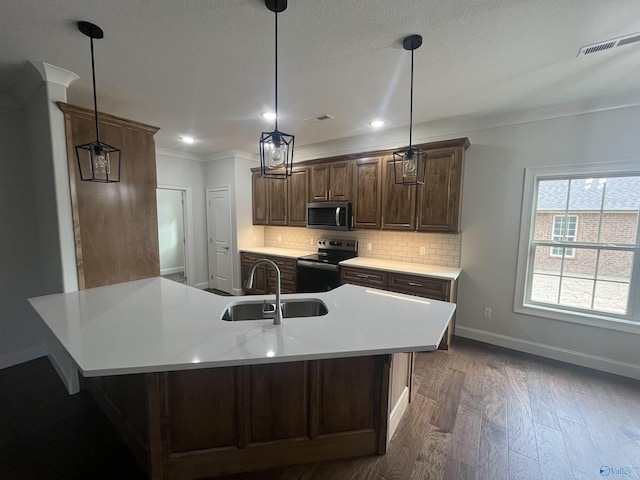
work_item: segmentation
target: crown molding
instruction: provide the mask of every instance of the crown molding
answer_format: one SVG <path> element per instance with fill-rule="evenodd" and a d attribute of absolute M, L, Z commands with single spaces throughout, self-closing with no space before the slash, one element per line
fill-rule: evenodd
<path fill-rule="evenodd" d="M 164 147 L 156 147 L 156 155 L 160 155 L 168 157 L 199 162 L 204 164 L 205 160 L 202 155 L 195 154 L 190 152 L 171 149 Z"/>
<path fill-rule="evenodd" d="M 238 158 L 255 162 L 259 162 L 258 155 L 238 150 L 226 150 L 228 151 L 215 152 L 208 154 L 205 158 L 205 162 L 218 161 L 228 159 L 233 159 Z"/>
<path fill-rule="evenodd" d="M 35 62 L 29 61 L 40 75 L 43 81 L 60 85 L 66 88 L 74 81 L 80 77 L 73 72 L 67 70 L 44 62 L 38 61 Z"/>

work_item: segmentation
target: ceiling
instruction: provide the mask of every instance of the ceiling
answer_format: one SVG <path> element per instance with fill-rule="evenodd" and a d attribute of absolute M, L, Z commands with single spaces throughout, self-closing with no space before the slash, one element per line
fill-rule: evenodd
<path fill-rule="evenodd" d="M 386 129 L 408 126 L 410 53 L 401 49 L 403 36 L 416 33 L 423 35 L 423 46 L 415 51 L 414 123 L 449 118 L 507 113 L 637 91 L 640 87 L 640 42 L 585 57 L 575 58 L 581 46 L 640 31 L 640 3 L 636 0 L 342 0 L 289 0 L 288 10 L 279 15 L 279 128 L 296 136 L 297 147 L 370 132 L 369 121 L 378 116 L 387 120 Z M 81 77 L 68 88 L 69 103 L 92 107 L 89 41 L 75 27 L 77 19 L 97 23 L 105 32 L 105 38 L 95 42 L 99 110 L 157 126 L 156 145 L 201 154 L 232 150 L 256 153 L 260 132 L 274 127 L 259 114 L 274 107 L 274 16 L 259 0 L 11 0 L 3 2 L 0 31 L 0 98 L 10 96 L 27 61 L 42 61 L 74 72 Z M 303 124 L 303 119 L 329 113 L 334 119 L 312 124 Z M 178 136 L 192 134 L 198 141 L 185 147 Z"/>

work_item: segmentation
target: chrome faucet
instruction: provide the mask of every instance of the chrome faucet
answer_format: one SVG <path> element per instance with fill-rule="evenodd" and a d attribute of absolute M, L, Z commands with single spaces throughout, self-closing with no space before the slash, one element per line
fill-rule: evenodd
<path fill-rule="evenodd" d="M 269 259 L 264 258 L 256 261 L 251 265 L 246 283 L 246 288 L 251 289 L 253 285 L 255 269 L 260 265 L 264 264 L 273 268 L 276 273 L 276 292 L 275 305 L 271 304 L 267 305 L 266 299 L 263 305 L 263 314 L 266 318 L 270 318 L 273 314 L 274 321 L 274 325 L 282 325 L 282 306 L 280 298 L 281 288 L 281 273 L 277 265 Z M 268 307 L 273 306 L 274 310 Z M 268 283 L 268 274 L 267 276 L 267 285 Z"/>

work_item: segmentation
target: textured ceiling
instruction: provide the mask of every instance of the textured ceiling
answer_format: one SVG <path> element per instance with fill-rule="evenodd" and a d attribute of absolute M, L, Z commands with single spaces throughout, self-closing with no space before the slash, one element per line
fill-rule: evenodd
<path fill-rule="evenodd" d="M 280 129 L 296 135 L 296 145 L 305 145 L 369 132 L 368 122 L 377 116 L 387 119 L 386 129 L 408 125 L 410 54 L 401 48 L 402 37 L 415 33 L 423 35 L 423 46 L 415 52 L 414 122 L 511 112 L 631 92 L 640 88 L 640 43 L 586 57 L 575 58 L 580 46 L 640 31 L 640 3 L 636 0 L 446 0 L 289 0 L 289 8 L 279 16 Z M 157 145 L 204 154 L 232 149 L 256 153 L 261 130 L 271 130 L 273 124 L 262 119 L 260 113 L 273 108 L 273 14 L 258 0 L 2 0 L 0 22 L 0 97 L 10 94 L 26 61 L 42 61 L 73 71 L 81 77 L 69 87 L 69 102 L 91 107 L 91 84 L 89 42 L 75 27 L 75 20 L 88 20 L 103 27 L 106 38 L 95 43 L 99 109 L 103 111 L 159 126 Z M 308 125 L 301 120 L 328 112 L 336 119 Z M 178 135 L 193 134 L 199 141 L 191 147 L 181 146 Z"/>

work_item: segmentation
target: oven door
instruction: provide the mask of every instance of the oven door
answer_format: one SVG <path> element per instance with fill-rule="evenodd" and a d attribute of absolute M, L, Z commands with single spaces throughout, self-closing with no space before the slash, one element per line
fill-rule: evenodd
<path fill-rule="evenodd" d="M 296 275 L 297 276 L 296 287 L 297 293 L 311 293 L 328 291 L 340 286 L 340 280 L 339 265 L 298 259 Z"/>

